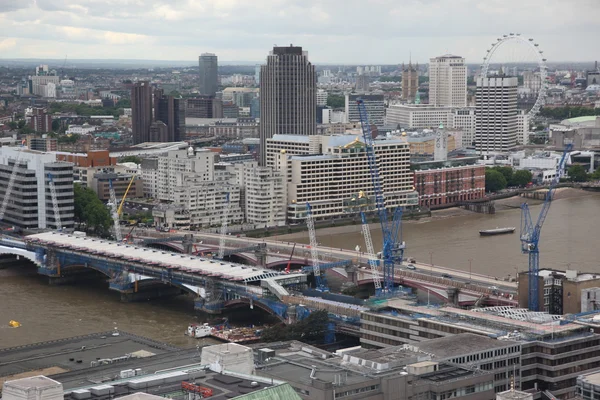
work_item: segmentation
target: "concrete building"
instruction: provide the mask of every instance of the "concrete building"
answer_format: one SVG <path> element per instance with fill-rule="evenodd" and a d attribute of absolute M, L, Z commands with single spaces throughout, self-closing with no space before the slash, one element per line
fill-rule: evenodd
<path fill-rule="evenodd" d="M 284 173 L 287 184 L 287 217 L 289 222 L 304 222 L 307 201 L 311 204 L 316 219 L 324 219 L 343 215 L 351 204 L 347 203 L 362 190 L 369 198 L 373 198 L 373 191 L 364 144 L 360 136 L 350 135 L 299 137 L 292 135 L 278 135 L 267 141 L 267 165 Z M 412 175 L 409 162 L 410 156 L 408 143 L 401 139 L 385 139 L 375 141 L 374 148 L 378 161 L 382 186 L 386 199 L 386 207 L 409 206 L 417 205 L 418 201 L 417 193 L 412 190 Z"/>
<path fill-rule="evenodd" d="M 47 133 L 52 132 L 52 116 L 46 112 L 46 110 L 42 108 L 32 108 L 32 114 L 29 118 L 29 126 L 34 132 L 43 133 Z"/>
<path fill-rule="evenodd" d="M 22 148 L 0 147 L 0 198 L 3 202 L 9 180 L 16 164 L 17 172 L 11 194 L 7 201 L 3 222 L 9 224 L 26 229 L 57 229 L 49 181 L 49 173 L 52 177 L 57 195 L 61 225 L 64 230 L 72 230 L 74 225 L 73 164 L 65 162 L 58 162 L 54 153 L 39 152 Z"/>
<path fill-rule="evenodd" d="M 159 177 L 158 168 L 158 158 L 143 158 L 141 165 L 141 172 L 143 184 L 143 191 L 144 197 L 154 198 L 158 198 L 159 189 L 158 188 Z"/>
<path fill-rule="evenodd" d="M 523 71 L 523 87 L 529 90 L 533 94 L 537 94 L 541 90 L 542 84 L 540 74 L 539 72 L 527 71 Z"/>
<path fill-rule="evenodd" d="M 2 391 L 4 400 L 63 400 L 63 385 L 59 382 L 41 375 L 8 381 L 3 384 Z"/>
<path fill-rule="evenodd" d="M 391 400 L 444 399 L 454 398 L 474 400 L 492 399 L 494 394 L 494 379 L 491 373 L 431 360 L 427 354 L 403 347 L 395 347 L 378 350 L 351 349 L 335 354 L 330 353 L 303 343 L 293 341 L 289 342 L 263 344 L 254 346 L 255 352 L 256 375 L 287 382 L 292 386 L 302 399 L 323 400 L 346 398 L 352 399 Z"/>
<path fill-rule="evenodd" d="M 451 115 L 452 122 L 446 126 L 451 129 L 460 129 L 462 133 L 462 146 L 466 148 L 474 148 L 474 145 L 476 126 L 475 107 L 469 107 L 465 108 L 455 109 Z"/>
<path fill-rule="evenodd" d="M 261 66 L 260 87 L 260 137 L 261 141 L 260 162 L 261 167 L 266 165 L 266 140 L 278 134 L 311 136 L 316 134 L 316 73 L 314 65 L 309 62 L 307 52 L 303 51 L 301 47 L 289 46 L 291 47 L 274 47 L 267 58 L 267 64 Z"/>
<path fill-rule="evenodd" d="M 529 117 L 528 113 L 524 110 L 519 110 L 517 114 L 517 143 L 523 145 L 529 144 Z"/>
<path fill-rule="evenodd" d="M 29 78 L 29 92 L 34 95 L 45 97 L 56 98 L 56 88 L 60 82 L 60 78 L 56 75 L 55 71 L 49 71 L 46 64 L 45 66 L 36 67 L 36 74 Z"/>
<path fill-rule="evenodd" d="M 540 399 L 542 391 L 549 390 L 559 398 L 569 398 L 575 393 L 576 379 L 582 372 L 596 370 L 600 357 L 600 336 L 591 332 L 589 326 L 578 321 L 557 324 L 555 319 L 549 314 L 530 313 L 526 310 L 507 307 L 490 307 L 481 309 L 465 310 L 449 306 L 434 309 L 423 306 L 416 306 L 411 302 L 404 300 L 389 301 L 384 313 L 368 312 L 361 313 L 361 345 L 366 346 L 381 347 L 413 344 L 423 350 L 429 351 L 423 344 L 435 337 L 452 337 L 461 333 L 468 333 L 500 339 L 500 346 L 506 340 L 517 342 L 520 347 L 520 355 L 512 351 L 496 355 L 496 349 L 480 350 L 485 353 L 493 350 L 493 357 L 507 357 L 506 363 L 497 364 L 493 361 L 492 370 L 499 368 L 498 373 L 505 372 L 497 378 L 507 380 L 511 375 L 506 376 L 515 370 L 519 383 L 517 389 L 533 393 L 535 399 Z M 481 356 L 463 360 L 467 363 L 486 364 L 486 357 Z M 496 392 L 502 392 L 508 388 L 503 385 L 495 385 Z M 514 363 L 520 356 L 520 362 L 516 364 L 508 364 L 512 358 Z M 450 345 L 443 348 L 454 349 Z M 473 346 L 473 351 L 477 352 L 477 347 Z"/>
<path fill-rule="evenodd" d="M 218 88 L 218 58 L 215 54 L 209 53 L 203 53 L 199 58 L 199 94 L 205 96 L 215 96 Z"/>
<path fill-rule="evenodd" d="M 245 200 L 245 205 L 244 209 L 246 222 L 266 226 L 281 226 L 286 224 L 286 208 L 287 202 L 286 183 L 283 175 L 281 171 L 275 171 L 269 167 L 259 167 L 257 162 L 243 163 L 243 181 Z"/>
<path fill-rule="evenodd" d="M 196 97 L 186 99 L 186 109 L 185 114 L 186 118 L 223 118 L 223 108 L 222 101 L 212 96 L 198 96 Z"/>
<path fill-rule="evenodd" d="M 90 125 L 86 123 L 82 124 L 84 125 L 76 125 L 70 124 L 65 132 L 65 134 L 70 135 L 68 134 L 86 135 L 90 134 L 96 131 L 97 127 L 97 126 Z"/>
<path fill-rule="evenodd" d="M 578 398 L 582 400 L 595 400 L 600 398 L 600 371 L 596 371 L 581 375 L 577 377 L 577 381 L 576 392 L 579 397 Z"/>
<path fill-rule="evenodd" d="M 173 188 L 183 185 L 184 178 L 189 177 L 193 177 L 195 182 L 201 181 L 206 182 L 213 181 L 215 153 L 205 150 L 196 151 L 191 148 L 187 150 L 173 150 L 168 152 L 167 156 L 158 157 L 158 199 L 165 201 L 175 201 Z"/>
<path fill-rule="evenodd" d="M 210 366 L 211 370 L 218 372 L 225 370 L 247 374 L 254 374 L 254 357 L 252 349 L 248 347 L 233 343 L 226 343 L 224 344 L 208 346 L 203 347 L 201 357 L 201 364 Z"/>
<path fill-rule="evenodd" d="M 543 311 L 556 315 L 573 314 L 581 313 L 585 308 L 587 311 L 595 309 L 593 295 L 593 291 L 587 290 L 600 287 L 600 274 L 592 273 L 581 273 L 575 270 L 570 270 L 562 271 L 546 269 L 539 270 L 538 286 L 540 290 L 538 301 Z M 527 271 L 519 273 L 519 307 L 527 307 L 529 296 L 528 290 L 529 278 Z"/>
<path fill-rule="evenodd" d="M 356 77 L 355 91 L 358 92 L 369 92 L 370 88 L 370 78 L 368 75 L 362 74 Z"/>
<path fill-rule="evenodd" d="M 169 95 L 165 95 L 163 89 L 158 89 L 154 91 L 154 121 L 158 122 L 159 121 L 165 124 L 167 129 L 166 140 L 162 139 L 162 134 L 158 137 L 162 140 L 151 140 L 149 141 L 168 142 L 177 142 L 185 139 L 185 107 L 183 99 L 174 97 Z"/>
<path fill-rule="evenodd" d="M 322 89 L 318 89 L 317 91 L 316 104 L 318 106 L 326 106 L 327 104 L 328 94 L 326 90 Z"/>
<path fill-rule="evenodd" d="M 139 81 L 141 82 L 136 82 L 132 88 L 131 95 L 132 121 L 133 143 L 136 144 L 147 142 L 149 141 L 150 126 L 153 120 L 153 112 L 152 89 L 148 81 Z"/>
<path fill-rule="evenodd" d="M 410 61 L 408 66 L 402 65 L 402 79 L 401 83 L 402 87 L 402 97 L 405 101 L 414 102 L 418 88 L 419 84 L 419 80 L 418 63 L 414 67 Z"/>
<path fill-rule="evenodd" d="M 155 121 L 150 125 L 149 132 L 149 139 L 148 137 L 149 142 L 168 142 L 168 134 L 169 136 L 168 130 L 168 126 L 164 122 L 160 121 Z"/>
<path fill-rule="evenodd" d="M 242 117 L 234 119 L 226 119 L 210 122 L 208 130 L 209 136 L 221 139 L 225 138 L 232 139 L 259 138 L 259 122 L 254 118 L 250 117 L 240 118 Z"/>
<path fill-rule="evenodd" d="M 94 174 L 91 182 L 88 186 L 97 194 L 100 200 L 105 201 L 110 201 L 110 187 L 111 181 L 118 202 L 122 198 L 130 185 L 130 188 L 127 197 L 130 198 L 139 198 L 143 197 L 143 182 L 141 177 L 133 177 L 129 174 L 119 174 L 112 172 L 99 172 Z"/>
<path fill-rule="evenodd" d="M 593 149 L 600 147 L 600 116 L 585 116 L 564 120 L 559 124 L 551 124 L 549 127 L 549 140 L 551 145 L 557 147 L 562 148 L 568 143 L 573 144 L 574 150 Z"/>
<path fill-rule="evenodd" d="M 433 106 L 460 107 L 458 108 L 467 107 L 467 69 L 464 58 L 449 54 L 430 59 L 429 70 L 429 104 Z"/>
<path fill-rule="evenodd" d="M 505 152 L 516 147 L 518 130 L 517 115 L 517 90 L 518 82 L 516 77 L 499 77 L 477 77 L 476 106 L 476 122 L 475 145 L 477 151 L 486 153 Z"/>
<path fill-rule="evenodd" d="M 380 126 L 384 124 L 385 106 L 383 95 L 370 95 L 346 94 L 345 99 L 345 106 L 346 122 L 360 122 L 360 117 L 358 109 L 357 100 L 362 99 L 367 112 L 370 124 Z"/>
<path fill-rule="evenodd" d="M 32 135 L 27 135 L 26 139 L 27 143 L 27 147 L 31 150 L 45 152 L 54 151 L 58 151 L 58 144 L 56 138 L 49 137 L 45 134 L 39 137 Z"/>

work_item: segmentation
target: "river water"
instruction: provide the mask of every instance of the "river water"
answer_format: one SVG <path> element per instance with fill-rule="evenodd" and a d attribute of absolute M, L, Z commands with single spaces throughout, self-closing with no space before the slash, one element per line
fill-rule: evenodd
<path fill-rule="evenodd" d="M 19 267 L 13 267 L 7 270 L 0 270 L 0 348 L 25 344 L 108 330 L 116 328 L 174 345 L 189 347 L 199 342 L 182 334 L 190 322 L 202 322 L 207 316 L 195 316 L 191 299 L 185 296 L 141 303 L 121 303 L 118 294 L 108 290 L 106 284 L 98 282 L 67 286 L 49 286 L 44 278 L 36 275 L 32 267 L 28 274 L 18 273 Z M 491 215 L 469 213 L 459 216 L 406 222 L 403 227 L 404 239 L 407 244 L 406 254 L 422 262 L 430 262 L 431 257 L 435 264 L 468 271 L 471 258 L 473 272 L 502 277 L 527 269 L 527 256 L 520 253 L 518 234 L 480 238 L 478 230 L 511 226 L 520 227 L 520 209 L 510 209 Z M 541 245 L 541 266 L 562 269 L 568 268 L 600 273 L 600 195 L 588 195 L 554 201 L 543 229 Z M 352 249 L 358 244 L 365 249 L 359 225 L 318 230 L 318 240 L 325 246 Z M 372 231 L 375 248 L 381 248 L 381 236 L 375 224 Z M 304 243 L 308 241 L 306 233 L 286 235 Z M 8 322 L 13 319 L 22 323 L 22 327 L 15 329 L 8 327 Z M 532 206 L 532 215 L 536 218 L 541 206 Z M 200 344 L 210 344 L 212 339 L 201 339 Z"/>

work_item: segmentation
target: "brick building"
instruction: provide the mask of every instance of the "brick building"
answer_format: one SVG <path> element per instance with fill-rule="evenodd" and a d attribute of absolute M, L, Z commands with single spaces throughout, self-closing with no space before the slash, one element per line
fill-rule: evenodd
<path fill-rule="evenodd" d="M 58 153 L 56 156 L 57 160 L 62 161 L 67 161 L 73 163 L 75 167 L 90 167 L 113 166 L 117 164 L 117 157 L 110 157 L 109 151 L 105 150 L 98 150 L 96 151 L 88 151 L 87 154 L 72 154 Z"/>
<path fill-rule="evenodd" d="M 419 195 L 419 204 L 422 206 L 437 206 L 465 201 L 471 201 L 483 198 L 485 195 L 485 166 L 471 164 L 457 165 L 452 165 L 454 160 L 439 162 L 432 161 L 423 163 L 413 163 L 412 167 L 414 170 L 414 186 Z M 457 159 L 458 163 L 463 159 Z"/>

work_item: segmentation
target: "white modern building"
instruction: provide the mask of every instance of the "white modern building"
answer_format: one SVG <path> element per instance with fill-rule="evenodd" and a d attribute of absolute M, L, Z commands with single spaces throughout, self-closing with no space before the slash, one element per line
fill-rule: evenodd
<path fill-rule="evenodd" d="M 21 147 L 0 147 L 0 202 L 7 202 L 2 222 L 26 229 L 58 229 L 58 222 L 55 218 L 50 183 L 51 177 L 56 190 L 60 219 L 60 224 L 63 230 L 73 230 L 74 224 L 73 163 L 57 162 L 55 153 L 34 151 Z M 8 184 L 16 164 L 17 172 L 11 192 L 5 200 Z"/>
<path fill-rule="evenodd" d="M 342 123 L 346 121 L 346 114 L 344 111 L 338 110 L 334 110 L 327 108 L 322 110 L 322 120 L 323 124 L 329 124 Z"/>
<path fill-rule="evenodd" d="M 319 135 L 306 138 L 281 135 L 277 135 L 267 141 L 267 152 L 268 160 L 272 160 L 275 169 L 282 172 L 287 183 L 287 215 L 289 223 L 300 222 L 305 219 L 307 202 L 311 204 L 315 219 L 325 219 L 343 215 L 348 209 L 349 201 L 363 191 L 372 202 L 374 194 L 363 140 L 360 135 L 339 135 L 325 136 Z M 410 169 L 410 152 L 408 142 L 400 137 L 376 141 L 374 146 L 387 207 L 418 205 L 418 195 L 413 189 L 413 175 Z M 297 143 L 291 143 L 295 137 Z"/>
<path fill-rule="evenodd" d="M 395 104 L 388 107 L 386 113 L 386 125 L 395 126 L 399 126 L 404 129 L 421 129 L 436 128 L 441 124 L 450 129 L 459 129 L 463 131 L 463 144 L 468 147 L 473 144 L 475 132 L 475 107 L 456 108 L 450 107 L 437 107 L 425 104 Z"/>
<path fill-rule="evenodd" d="M 346 122 L 360 122 L 360 117 L 358 109 L 357 100 L 362 98 L 369 120 L 370 124 L 380 126 L 384 124 L 385 109 L 384 96 L 382 95 L 370 95 L 348 94 L 345 97 L 345 104 Z"/>
<path fill-rule="evenodd" d="M 529 117 L 528 113 L 524 110 L 519 110 L 517 116 L 517 140 L 519 144 L 524 145 L 529 144 Z"/>
<path fill-rule="evenodd" d="M 467 69 L 464 58 L 449 54 L 430 59 L 429 70 L 429 103 L 434 106 L 463 107 L 467 107 Z"/>
<path fill-rule="evenodd" d="M 518 81 L 516 77 L 496 76 L 498 77 L 479 77 L 477 81 L 476 102 L 476 126 L 475 139 L 476 149 L 482 153 L 505 152 L 517 146 L 517 113 L 517 91 Z"/>
<path fill-rule="evenodd" d="M 90 125 L 86 123 L 82 125 L 69 125 L 68 129 L 64 133 L 68 135 L 70 134 L 87 135 L 92 133 L 96 130 L 96 126 L 94 126 Z"/>
<path fill-rule="evenodd" d="M 287 187 L 282 171 L 276 171 L 269 167 L 259 167 L 257 162 L 249 162 L 243 164 L 243 179 L 245 203 L 245 216 L 246 222 L 266 226 L 278 226 L 285 225 L 286 221 Z"/>
<path fill-rule="evenodd" d="M 322 89 L 318 89 L 317 92 L 317 96 L 316 105 L 319 106 L 323 106 L 327 105 L 328 92 L 326 90 Z"/>
<path fill-rule="evenodd" d="M 165 201 L 175 201 L 175 197 L 173 189 L 184 184 L 184 178 L 189 177 L 193 177 L 195 182 L 201 181 L 208 182 L 213 181 L 214 173 L 214 165 L 215 153 L 205 150 L 195 150 L 191 147 L 187 150 L 173 150 L 168 152 L 167 156 L 158 158 L 158 199 Z"/>
<path fill-rule="evenodd" d="M 43 97 L 47 97 L 56 98 L 56 88 L 60 81 L 59 77 L 54 75 L 36 75 L 30 77 L 31 83 L 32 94 L 37 95 Z"/>
<path fill-rule="evenodd" d="M 523 74 L 523 87 L 534 93 L 538 93 L 541 89 L 542 85 L 540 74 L 539 72 L 525 71 Z"/>

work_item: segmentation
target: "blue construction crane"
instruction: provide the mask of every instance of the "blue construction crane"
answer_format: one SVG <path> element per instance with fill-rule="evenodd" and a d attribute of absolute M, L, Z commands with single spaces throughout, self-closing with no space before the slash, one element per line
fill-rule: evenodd
<path fill-rule="evenodd" d="M 567 155 L 572 149 L 572 144 L 567 144 L 556 169 L 556 174 L 550 185 L 535 226 L 531 217 L 529 207 L 527 203 L 523 203 L 521 207 L 522 212 L 521 217 L 521 232 L 520 236 L 522 253 L 527 253 L 529 257 L 528 300 L 528 307 L 530 311 L 539 311 L 539 242 L 541 231 L 549 210 L 555 189 L 560 179 L 563 174 L 567 159 Z"/>
<path fill-rule="evenodd" d="M 366 109 L 362 99 L 358 99 L 357 103 L 361 124 L 368 162 L 375 198 L 376 207 L 381 224 L 383 244 L 382 254 L 383 266 L 383 283 L 382 294 L 389 294 L 393 292 L 394 286 L 394 267 L 396 263 L 400 264 L 403 259 L 405 244 L 402 240 L 401 227 L 402 211 L 402 207 L 397 207 L 394 211 L 391 221 L 388 217 L 386 208 L 384 195 L 374 148 L 374 143 Z"/>

